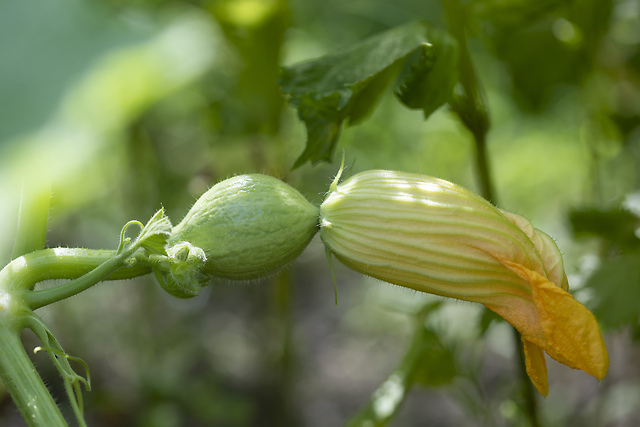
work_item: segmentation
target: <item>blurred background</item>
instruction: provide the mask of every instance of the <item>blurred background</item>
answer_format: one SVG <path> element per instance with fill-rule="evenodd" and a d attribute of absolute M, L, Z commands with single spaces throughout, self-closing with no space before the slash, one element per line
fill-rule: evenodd
<path fill-rule="evenodd" d="M 305 129 L 277 86 L 280 67 L 321 56 L 385 30 L 420 18 L 446 29 L 441 0 L 323 0 L 194 0 L 80 1 L 8 0 L 0 3 L 0 263 L 10 261 L 22 191 L 36 209 L 48 209 L 47 246 L 116 249 L 121 226 L 130 219 L 145 221 L 162 205 L 176 224 L 208 186 L 237 173 L 258 172 L 281 177 L 318 205 L 339 167 L 339 152 L 333 162 L 290 168 L 305 147 Z M 254 283 L 212 283 L 199 297 L 184 301 L 167 296 L 151 277 L 99 284 L 85 293 L 38 311 L 69 354 L 83 358 L 90 366 L 93 390 L 84 394 L 89 426 L 340 426 L 356 415 L 404 357 L 419 319 L 435 350 L 421 362 L 428 374 L 411 389 L 392 424 L 396 426 L 526 425 L 510 328 L 505 322 L 487 322 L 481 306 L 423 295 L 363 277 L 335 262 L 339 303 L 335 304 L 331 273 L 321 244 L 316 238 L 294 265 L 270 279 Z M 562 251 L 572 293 L 595 313 L 606 336 L 611 362 L 609 375 L 601 382 L 548 359 L 550 394 L 537 400 L 540 426 L 631 426 L 640 425 L 640 75 L 640 0 L 480 0 L 462 3 L 469 47 L 487 102 L 491 123 L 488 138 L 489 159 L 499 207 L 521 214 L 555 238 Z M 338 146 L 346 150 L 347 174 L 375 168 L 417 172 L 447 179 L 478 191 L 472 135 L 446 105 L 425 120 L 421 112 L 405 109 L 389 89 L 368 121 L 343 130 Z M 63 409 L 71 415 L 59 375 L 43 352 L 33 359 Z M 0 426 L 24 425 L 7 392 L 0 389 Z M 424 317 L 415 314 L 431 302 L 441 302 Z M 23 335 L 28 351 L 38 344 L 31 334 Z"/>

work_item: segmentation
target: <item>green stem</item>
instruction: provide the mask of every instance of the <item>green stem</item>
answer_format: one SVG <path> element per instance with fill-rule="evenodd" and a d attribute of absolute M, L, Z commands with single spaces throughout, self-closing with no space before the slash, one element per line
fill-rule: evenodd
<path fill-rule="evenodd" d="M 462 93 L 454 99 L 452 107 L 473 136 L 476 149 L 476 167 L 482 196 L 493 204 L 497 204 L 496 197 L 491 176 L 486 147 L 486 138 L 490 125 L 488 110 L 473 64 L 467 43 L 465 31 L 465 13 L 460 4 L 459 0 L 443 0 L 449 29 L 458 42 L 460 49 L 460 60 L 459 71 Z M 521 337 L 518 331 L 514 329 L 512 341 L 517 355 L 517 366 L 525 404 L 525 408 L 531 427 L 538 427 L 539 423 L 535 391 L 526 371 L 525 359 Z"/>
<path fill-rule="evenodd" d="M 274 281 L 272 305 L 273 310 L 272 317 L 280 339 L 279 349 L 271 363 L 276 374 L 273 379 L 275 383 L 273 387 L 277 392 L 273 394 L 273 412 L 276 425 L 295 425 L 295 408 L 292 403 L 294 399 L 294 378 L 295 354 L 292 337 L 293 333 L 293 321 L 292 317 L 293 305 L 293 295 L 294 287 L 292 283 L 292 275 L 290 270 L 285 270 L 277 275 Z M 274 344 L 269 342 L 269 346 Z"/>
<path fill-rule="evenodd" d="M 486 133 L 479 135 L 474 135 L 476 150 L 476 166 L 480 184 L 481 195 L 491 203 L 496 204 L 496 198 L 492 183 L 486 149 Z"/>
<path fill-rule="evenodd" d="M 456 94 L 452 103 L 452 108 L 473 136 L 476 149 L 476 163 L 478 176 L 483 197 L 495 204 L 495 199 L 486 150 L 486 138 L 490 125 L 488 110 L 475 70 L 468 47 L 465 29 L 465 15 L 458 0 L 443 0 L 450 31 L 458 43 L 460 51 L 459 78 L 462 89 L 460 93 Z"/>
<path fill-rule="evenodd" d="M 46 280 L 69 279 L 76 279 L 86 274 L 115 256 L 117 251 L 111 250 L 98 250 L 75 248 L 52 248 L 32 252 L 15 259 L 0 271 L 0 284 L 8 289 L 32 289 L 36 283 Z M 121 280 L 140 276 L 151 272 L 150 267 L 143 263 L 137 263 L 131 266 L 124 266 L 106 276 L 105 280 Z"/>
<path fill-rule="evenodd" d="M 0 377 L 5 385 L 17 407 L 28 425 L 32 427 L 55 427 L 68 425 L 64 419 L 53 399 L 32 363 L 23 346 L 20 337 L 21 325 L 11 318 L 2 313 L 0 321 L 0 340 L 2 352 L 0 359 Z"/>
<path fill-rule="evenodd" d="M 29 426 L 50 427 L 67 426 L 66 422 L 23 348 L 20 338 L 20 332 L 27 323 L 32 310 L 81 292 L 101 280 L 131 278 L 149 273 L 151 269 L 142 259 L 130 266 L 126 261 L 137 249 L 136 244 L 118 253 L 116 251 L 58 248 L 36 251 L 16 258 L 0 271 L 0 377 Z M 49 279 L 75 279 L 61 285 L 40 291 L 31 291 L 36 283 Z M 77 415 L 81 409 L 75 407 L 72 400 L 72 405 Z M 83 425 L 82 417 L 78 416 L 79 424 Z M 52 344 L 47 340 L 43 340 L 45 344 Z"/>
<path fill-rule="evenodd" d="M 538 427 L 540 426 L 538 414 L 538 410 L 536 396 L 536 392 L 530 379 L 526 371 L 525 356 L 520 333 L 514 328 L 513 331 L 513 340 L 518 360 L 517 366 L 521 384 L 522 396 L 524 400 L 526 413 L 530 422 L 531 427 Z"/>
<path fill-rule="evenodd" d="M 94 268 L 87 273 L 76 279 L 55 287 L 39 291 L 32 291 L 25 294 L 24 298 L 29 308 L 33 310 L 61 300 L 77 294 L 87 289 L 97 283 L 109 277 L 113 277 L 112 273 L 124 266 L 128 258 L 133 250 L 126 250 L 118 254 L 109 258 L 98 266 Z M 128 270 L 128 274 L 135 273 L 126 278 L 131 278 L 137 275 L 145 274 L 150 272 L 150 267 L 145 262 L 142 269 L 132 269 Z M 80 267 L 84 262 L 84 258 L 77 258 L 75 267 Z"/>
<path fill-rule="evenodd" d="M 86 427 L 86 423 L 84 419 L 81 389 L 80 384 L 84 384 L 87 390 L 90 390 L 90 380 L 88 368 L 85 362 L 80 359 L 67 355 L 55 337 L 48 328 L 34 313 L 30 312 L 26 317 L 24 324 L 25 327 L 31 329 L 40 340 L 45 347 L 38 347 L 39 350 L 43 350 L 48 352 L 54 365 L 62 376 L 64 384 L 70 403 L 80 427 Z M 83 378 L 76 373 L 69 364 L 69 360 L 74 360 L 79 362 L 85 367 L 87 378 Z"/>
<path fill-rule="evenodd" d="M 20 331 L 25 327 L 31 328 L 42 341 L 64 379 L 71 404 L 80 425 L 85 426 L 79 382 L 84 383 L 89 389 L 89 381 L 78 376 L 69 365 L 68 356 L 48 329 L 33 312 L 33 310 L 76 294 L 103 280 L 131 278 L 152 272 L 147 251 L 162 254 L 172 227 L 162 208 L 144 225 L 137 221 L 129 221 L 121 231 L 119 248 L 115 251 L 56 248 L 36 251 L 17 257 L 0 271 L 0 376 L 29 426 L 66 426 L 65 421 L 25 352 L 20 340 Z M 39 291 L 32 290 L 37 282 L 48 279 L 75 279 L 66 283 Z M 141 232 L 133 242 L 125 236 L 128 227 L 134 224 L 141 225 Z"/>

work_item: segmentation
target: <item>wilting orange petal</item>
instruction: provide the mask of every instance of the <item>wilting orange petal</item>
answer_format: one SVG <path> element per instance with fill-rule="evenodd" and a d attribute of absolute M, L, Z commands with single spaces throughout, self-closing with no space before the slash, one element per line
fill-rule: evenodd
<path fill-rule="evenodd" d="M 582 370 L 599 379 L 605 378 L 608 368 L 608 354 L 598 327 L 596 319 L 588 309 L 578 302 L 568 293 L 537 273 L 516 264 L 505 261 L 505 265 L 530 282 L 532 289 L 532 297 L 538 313 L 544 336 L 542 340 L 534 336 L 528 336 L 527 331 L 520 331 L 524 338 L 529 340 L 540 347 L 552 358 L 572 368 Z"/>
<path fill-rule="evenodd" d="M 529 341 L 523 339 L 527 375 L 530 377 L 536 388 L 542 395 L 547 396 L 548 394 L 548 382 L 546 362 L 543 350 L 539 347 Z"/>
<path fill-rule="evenodd" d="M 532 284 L 534 301 L 539 314 L 546 339 L 549 345 L 545 350 L 551 357 L 575 369 L 580 369 L 599 379 L 604 379 L 608 369 L 608 354 L 595 318 L 589 310 L 577 301 L 568 293 L 545 280 L 534 280 Z"/>

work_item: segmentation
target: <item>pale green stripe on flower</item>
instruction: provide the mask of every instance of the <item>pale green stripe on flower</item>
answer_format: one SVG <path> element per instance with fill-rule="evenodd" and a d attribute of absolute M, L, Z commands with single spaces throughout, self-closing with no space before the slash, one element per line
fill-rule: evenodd
<path fill-rule="evenodd" d="M 337 186 L 335 181 L 320 208 L 320 236 L 328 250 L 346 265 L 364 274 L 398 285 L 443 296 L 481 303 L 501 316 L 519 330 L 524 340 L 527 371 L 541 394 L 548 394 L 546 366 L 542 352 L 571 367 L 584 370 L 600 380 L 607 373 L 608 356 L 594 316 L 567 293 L 568 285 L 560 251 L 553 240 L 520 216 L 499 210 L 482 198 L 452 183 L 422 175 L 379 170 L 359 173 Z"/>
<path fill-rule="evenodd" d="M 410 287 L 417 290 L 479 302 L 491 302 L 496 294 L 530 295 L 530 290 L 523 280 L 483 252 L 474 249 L 476 257 L 459 256 L 457 245 L 441 241 L 439 254 L 423 247 L 416 248 L 386 239 L 372 239 L 362 234 L 337 232 L 334 239 L 325 237 L 324 241 L 342 262 L 376 278 Z M 342 245 L 339 241 L 354 241 L 359 240 L 359 244 Z M 343 256 L 344 253 L 349 253 L 348 257 Z"/>
<path fill-rule="evenodd" d="M 388 281 L 402 280 L 404 285 L 412 288 L 479 302 L 485 296 L 507 293 L 530 297 L 530 288 L 522 279 L 502 265 L 495 255 L 503 257 L 544 274 L 544 267 L 534 245 L 526 235 L 495 208 L 474 194 L 446 181 L 419 175 L 385 171 L 369 171 L 352 177 L 327 196 L 321 207 L 321 238 L 342 261 L 349 264 L 358 263 L 370 275 Z"/>
<path fill-rule="evenodd" d="M 329 224 L 343 224 L 350 227 L 352 222 L 372 221 L 373 225 L 392 224 L 393 230 L 397 230 L 405 220 L 410 228 L 418 226 L 425 233 L 441 233 L 453 239 L 456 232 L 463 234 L 462 239 L 472 239 L 479 248 L 491 253 L 508 255 L 510 259 L 544 275 L 543 264 L 533 244 L 521 230 L 509 221 L 494 207 L 478 196 L 447 181 L 420 175 L 387 171 L 369 171 L 352 177 L 329 195 L 321 207 L 322 226 L 326 228 Z M 361 215 L 366 211 L 367 216 Z"/>
<path fill-rule="evenodd" d="M 336 228 L 341 226 L 352 229 L 361 229 L 365 231 L 375 230 L 377 234 L 385 232 L 395 236 L 401 236 L 409 245 L 411 240 L 416 240 L 420 246 L 426 244 L 423 240 L 416 237 L 415 231 L 418 226 L 422 235 L 427 233 L 433 240 L 440 238 L 462 242 L 473 239 L 478 246 L 489 251 L 496 248 L 501 252 L 507 252 L 535 250 L 532 246 L 526 247 L 506 233 L 483 225 L 471 224 L 460 221 L 456 222 L 450 221 L 446 222 L 434 221 L 430 218 L 409 220 L 393 215 L 370 215 L 368 219 L 356 220 L 349 220 L 348 216 L 357 217 L 357 209 L 351 212 L 347 211 L 345 217 L 333 216 L 334 223 L 327 222 L 325 226 Z M 393 223 L 390 227 L 385 228 L 380 225 L 381 220 Z M 339 221 L 340 225 L 335 225 L 335 220 Z"/>

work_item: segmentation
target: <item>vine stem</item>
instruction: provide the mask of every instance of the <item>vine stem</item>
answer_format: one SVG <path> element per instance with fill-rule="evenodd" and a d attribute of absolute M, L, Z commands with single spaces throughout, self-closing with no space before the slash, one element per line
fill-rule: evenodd
<path fill-rule="evenodd" d="M 128 250 L 115 255 L 85 274 L 76 279 L 55 287 L 39 291 L 31 291 L 24 295 L 25 300 L 30 309 L 34 310 L 77 294 L 87 289 L 100 281 L 104 280 L 108 275 L 124 265 L 126 260 L 131 254 Z"/>
<path fill-rule="evenodd" d="M 47 280 L 70 279 L 76 279 L 88 273 L 116 256 L 116 250 L 102 250 L 75 248 L 50 248 L 29 253 L 15 259 L 4 267 L 0 272 L 0 286 L 9 289 L 32 289 L 36 283 Z M 148 264 L 138 262 L 133 265 L 124 265 L 107 275 L 103 280 L 119 280 L 133 278 L 150 273 L 151 269 Z"/>
<path fill-rule="evenodd" d="M 139 262 L 129 265 L 126 261 L 135 249 L 121 251 L 54 248 L 32 252 L 15 259 L 0 270 L 0 377 L 29 427 L 54 427 L 67 426 L 66 422 L 22 345 L 20 334 L 21 330 L 28 326 L 26 319 L 34 315 L 32 310 L 75 294 L 102 280 L 113 280 L 137 277 L 152 272 L 148 263 Z M 32 290 L 36 283 L 50 279 L 76 279 L 55 287 L 39 291 Z"/>
<path fill-rule="evenodd" d="M 452 34 L 458 42 L 460 50 L 459 77 L 462 88 L 462 93 L 456 95 L 452 103 L 452 108 L 473 136 L 476 152 L 476 170 L 482 196 L 493 204 L 497 204 L 487 153 L 487 135 L 490 125 L 488 111 L 468 48 L 465 30 L 465 22 L 466 16 L 458 0 L 443 0 L 444 7 L 449 28 Z M 525 357 L 521 337 L 518 331 L 513 328 L 513 346 L 517 355 L 516 362 L 526 414 L 532 427 L 540 427 L 535 391 L 526 371 Z"/>
<path fill-rule="evenodd" d="M 0 359 L 0 376 L 27 425 L 31 427 L 54 427 L 67 426 L 66 422 L 22 345 L 20 337 L 21 324 L 13 319 L 9 319 L 3 312 L 0 321 L 0 342 L 2 346 L 2 353 Z"/>

